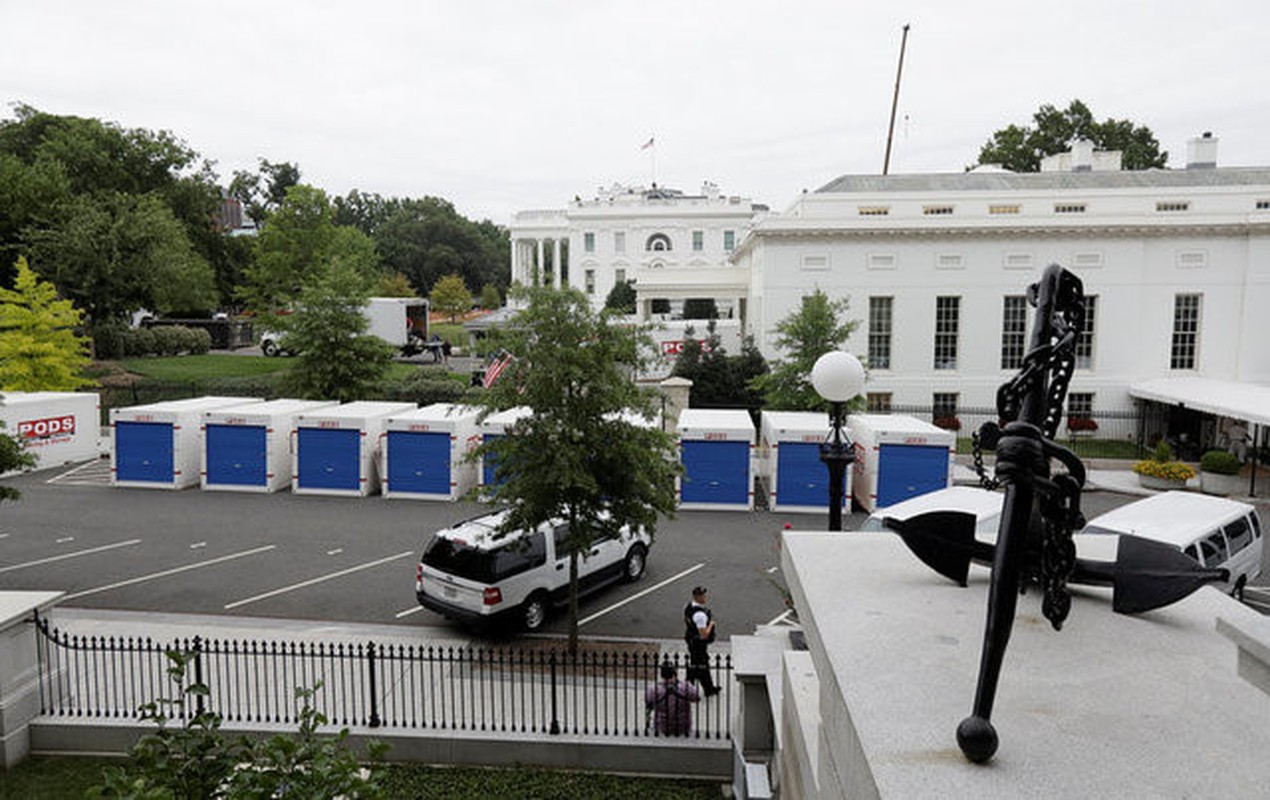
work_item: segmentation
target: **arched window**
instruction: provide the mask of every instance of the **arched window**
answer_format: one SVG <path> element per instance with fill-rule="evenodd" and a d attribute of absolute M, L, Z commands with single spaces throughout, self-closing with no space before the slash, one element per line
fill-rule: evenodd
<path fill-rule="evenodd" d="M 650 252 L 655 251 L 659 252 L 668 251 L 672 249 L 670 237 L 662 233 L 657 233 L 648 238 L 645 249 Z"/>

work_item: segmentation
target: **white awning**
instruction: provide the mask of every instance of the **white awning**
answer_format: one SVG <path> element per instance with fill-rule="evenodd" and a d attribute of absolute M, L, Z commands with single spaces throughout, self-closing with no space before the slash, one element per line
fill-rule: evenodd
<path fill-rule="evenodd" d="M 1137 398 L 1173 405 L 1178 405 L 1205 412 L 1243 420 L 1258 425 L 1270 425 L 1270 386 L 1195 377 L 1176 377 L 1155 379 L 1131 385 L 1128 390 L 1130 395 Z"/>

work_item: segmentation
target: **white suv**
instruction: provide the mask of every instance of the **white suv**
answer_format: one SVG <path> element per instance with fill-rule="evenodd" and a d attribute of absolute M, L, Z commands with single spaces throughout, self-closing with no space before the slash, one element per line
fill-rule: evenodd
<path fill-rule="evenodd" d="M 421 605 L 462 623 L 482 626 L 505 620 L 517 622 L 528 631 L 541 630 L 552 608 L 568 602 L 569 557 L 564 545 L 568 525 L 556 520 L 532 531 L 497 532 L 507 512 L 494 512 L 436 532 L 425 549 L 416 570 L 416 596 Z M 579 561 L 579 594 L 584 595 L 618 581 L 635 581 L 643 575 L 651 542 L 646 532 L 623 527 L 618 536 L 597 541 Z"/>

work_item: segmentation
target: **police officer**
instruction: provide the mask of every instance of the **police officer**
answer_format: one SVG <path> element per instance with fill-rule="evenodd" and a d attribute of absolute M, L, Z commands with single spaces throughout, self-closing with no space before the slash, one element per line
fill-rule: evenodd
<path fill-rule="evenodd" d="M 712 612 L 706 605 L 707 591 L 705 587 L 697 586 L 692 591 L 692 600 L 684 609 L 685 632 L 684 636 L 689 652 L 689 662 L 686 674 L 687 680 L 701 683 L 704 696 L 708 697 L 718 694 L 720 690 L 714 683 L 709 666 L 708 645 L 716 639 L 715 623 Z"/>

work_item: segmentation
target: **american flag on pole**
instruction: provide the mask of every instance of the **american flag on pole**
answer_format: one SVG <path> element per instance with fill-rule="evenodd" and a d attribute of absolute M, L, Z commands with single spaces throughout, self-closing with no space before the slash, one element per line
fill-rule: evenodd
<path fill-rule="evenodd" d="M 513 359 L 511 353 L 503 350 L 501 355 L 496 357 L 486 368 L 482 381 L 483 388 L 489 388 L 498 378 L 508 365 Z"/>
<path fill-rule="evenodd" d="M 650 137 L 648 141 L 641 146 L 640 150 L 645 150 L 653 147 L 654 143 L 654 137 Z"/>

